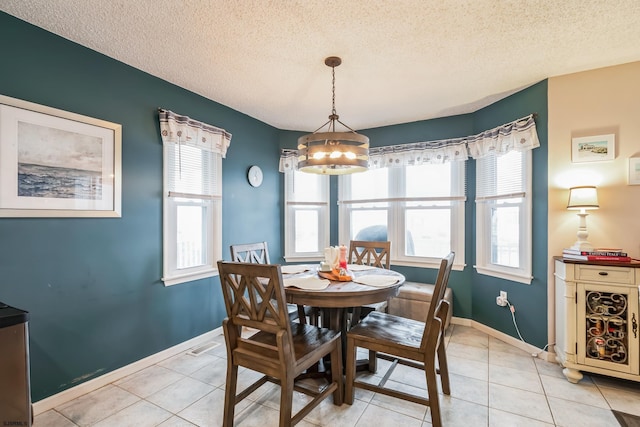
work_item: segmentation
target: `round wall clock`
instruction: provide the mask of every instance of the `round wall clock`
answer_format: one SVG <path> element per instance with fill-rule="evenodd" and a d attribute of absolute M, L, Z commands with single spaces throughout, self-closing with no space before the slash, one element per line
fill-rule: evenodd
<path fill-rule="evenodd" d="M 259 187 L 262 183 L 263 179 L 263 173 L 260 167 L 256 165 L 254 165 L 249 168 L 247 176 L 249 182 L 251 186 L 255 187 Z"/>

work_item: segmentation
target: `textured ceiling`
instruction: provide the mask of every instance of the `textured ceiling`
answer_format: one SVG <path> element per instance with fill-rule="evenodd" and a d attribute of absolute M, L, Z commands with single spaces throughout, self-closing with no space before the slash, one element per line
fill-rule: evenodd
<path fill-rule="evenodd" d="M 284 130 L 312 131 L 324 123 L 331 110 L 331 69 L 324 65 L 325 56 L 338 55 L 344 61 L 336 70 L 336 109 L 342 120 L 354 130 L 471 112 L 548 77 L 640 60 L 640 0 L 340 0 L 0 0 L 0 10 Z"/>

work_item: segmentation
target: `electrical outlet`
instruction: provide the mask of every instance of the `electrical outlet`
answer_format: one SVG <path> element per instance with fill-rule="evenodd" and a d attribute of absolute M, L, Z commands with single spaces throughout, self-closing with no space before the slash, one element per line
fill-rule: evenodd
<path fill-rule="evenodd" d="M 499 306 L 503 306 L 501 307 L 507 306 L 507 293 L 504 291 L 500 291 L 500 295 L 496 297 L 496 304 Z"/>

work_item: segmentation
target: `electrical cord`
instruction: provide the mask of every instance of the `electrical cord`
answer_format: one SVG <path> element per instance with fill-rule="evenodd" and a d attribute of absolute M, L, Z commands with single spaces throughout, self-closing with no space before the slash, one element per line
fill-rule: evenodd
<path fill-rule="evenodd" d="M 524 339 L 521 334 L 518 327 L 515 317 L 515 306 L 511 305 L 509 301 L 505 299 L 505 301 L 509 308 L 516 331 L 519 337 L 519 338 L 523 343 L 528 344 Z M 551 345 L 555 344 L 556 343 L 552 343 L 550 344 L 546 344 L 542 349 L 542 350 L 536 353 L 531 353 L 532 357 L 536 357 L 536 358 L 543 352 Z"/>
<path fill-rule="evenodd" d="M 517 325 L 515 317 L 515 307 L 511 305 L 509 301 L 507 299 L 506 302 L 509 307 L 510 312 L 511 312 L 513 323 L 519 337 L 522 342 L 526 343 L 521 334 Z"/>

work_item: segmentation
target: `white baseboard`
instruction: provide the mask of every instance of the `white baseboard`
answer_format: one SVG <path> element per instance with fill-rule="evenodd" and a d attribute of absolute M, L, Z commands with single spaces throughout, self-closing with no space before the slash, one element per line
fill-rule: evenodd
<path fill-rule="evenodd" d="M 100 376 L 51 396 L 36 402 L 33 405 L 34 416 L 42 413 L 111 383 L 180 353 L 202 343 L 209 341 L 215 337 L 222 334 L 222 329 L 220 327 L 167 349 Z"/>
<path fill-rule="evenodd" d="M 466 326 L 468 326 L 483 332 L 493 337 L 505 342 L 530 354 L 533 356 L 549 362 L 556 363 L 555 354 L 549 352 L 522 341 L 507 334 L 503 333 L 471 319 L 452 317 L 451 323 Z"/>

